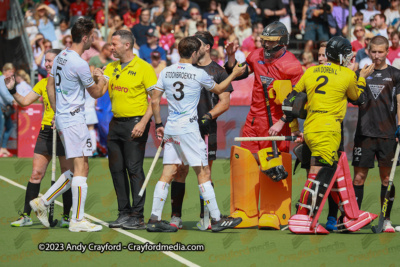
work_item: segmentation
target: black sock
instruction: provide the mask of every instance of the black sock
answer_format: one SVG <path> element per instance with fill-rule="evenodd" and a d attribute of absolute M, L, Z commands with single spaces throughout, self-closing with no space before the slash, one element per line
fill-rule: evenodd
<path fill-rule="evenodd" d="M 362 200 L 363 200 L 364 189 L 364 185 L 353 185 L 355 193 L 355 197 L 356 196 L 359 209 L 361 209 Z"/>
<path fill-rule="evenodd" d="M 63 214 L 69 216 L 72 205 L 72 193 L 71 188 L 62 194 L 63 202 Z"/>
<path fill-rule="evenodd" d="M 40 189 L 40 183 L 36 184 L 29 182 L 28 182 L 25 199 L 24 212 L 25 213 L 29 216 L 32 210 L 29 204 L 30 201 L 38 197 Z"/>
<path fill-rule="evenodd" d="M 389 198 L 389 200 L 385 216 L 385 219 L 390 219 L 390 215 L 394 200 L 395 192 L 395 188 L 393 184 L 391 190 Z M 387 188 L 387 186 L 381 185 L 381 208 L 382 206 L 384 201 Z"/>
<path fill-rule="evenodd" d="M 328 213 L 328 217 L 335 217 L 333 218 L 337 219 L 338 207 L 338 203 L 337 205 L 330 194 L 329 193 L 328 199 L 329 209 Z"/>
<path fill-rule="evenodd" d="M 182 217 L 182 205 L 185 193 L 185 183 L 182 183 L 173 181 L 171 184 L 171 201 L 172 211 L 171 216 Z"/>

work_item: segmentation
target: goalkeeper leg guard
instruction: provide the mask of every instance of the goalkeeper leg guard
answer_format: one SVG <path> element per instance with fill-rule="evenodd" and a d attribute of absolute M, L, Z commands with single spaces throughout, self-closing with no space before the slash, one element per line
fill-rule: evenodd
<path fill-rule="evenodd" d="M 245 228 L 258 226 L 258 216 L 259 192 L 260 188 L 259 181 L 259 173 L 260 171 L 257 162 L 251 152 L 247 149 L 235 146 L 232 145 L 230 163 L 230 171 L 231 192 L 230 207 L 231 217 L 240 217 L 244 220 L 235 228 Z"/>

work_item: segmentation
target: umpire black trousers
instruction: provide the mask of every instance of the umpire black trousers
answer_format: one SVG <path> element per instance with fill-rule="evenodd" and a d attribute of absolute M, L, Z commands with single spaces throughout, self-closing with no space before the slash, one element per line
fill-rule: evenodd
<path fill-rule="evenodd" d="M 142 137 L 133 139 L 131 133 L 135 125 L 140 121 L 142 117 L 118 118 L 114 117 L 111 121 L 109 127 L 109 131 L 107 144 L 108 150 L 109 166 L 118 202 L 118 209 L 120 213 L 132 213 L 133 216 L 143 218 L 145 198 L 145 193 L 142 198 L 138 195 L 145 179 L 143 168 L 143 163 L 150 124 L 148 123 Z M 132 196 L 132 206 L 130 203 L 130 199 L 129 195 L 130 191 Z"/>

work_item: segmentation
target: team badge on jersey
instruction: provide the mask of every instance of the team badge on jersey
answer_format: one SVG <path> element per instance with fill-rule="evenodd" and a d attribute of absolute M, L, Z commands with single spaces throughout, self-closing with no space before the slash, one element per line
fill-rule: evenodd
<path fill-rule="evenodd" d="M 380 94 L 383 89 L 384 89 L 385 85 L 376 85 L 370 84 L 368 85 L 372 94 L 376 101 L 377 98 Z"/>

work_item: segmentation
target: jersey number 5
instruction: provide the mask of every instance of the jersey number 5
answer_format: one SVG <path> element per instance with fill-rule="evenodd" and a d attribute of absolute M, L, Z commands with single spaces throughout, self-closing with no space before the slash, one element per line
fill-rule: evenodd
<path fill-rule="evenodd" d="M 173 96 L 177 101 L 178 101 L 182 100 L 184 97 L 184 91 L 183 93 L 184 84 L 182 82 L 178 81 L 173 84 L 174 89 L 178 84 L 179 86 L 179 88 L 174 90 L 180 93 L 179 97 L 177 97 L 174 93 Z"/>
<path fill-rule="evenodd" d="M 325 86 L 328 82 L 328 77 L 326 76 L 319 76 L 316 81 L 318 82 L 321 79 L 325 80 L 324 81 L 316 87 L 315 92 L 315 93 L 322 94 L 326 94 L 326 92 L 318 89 L 322 88 L 321 87 Z"/>
<path fill-rule="evenodd" d="M 58 70 L 62 71 L 62 69 L 59 65 L 58 67 L 57 65 L 56 76 L 58 80 L 58 83 L 56 80 L 56 86 L 60 86 L 61 81 L 61 77 L 58 71 L 60 71 Z"/>

